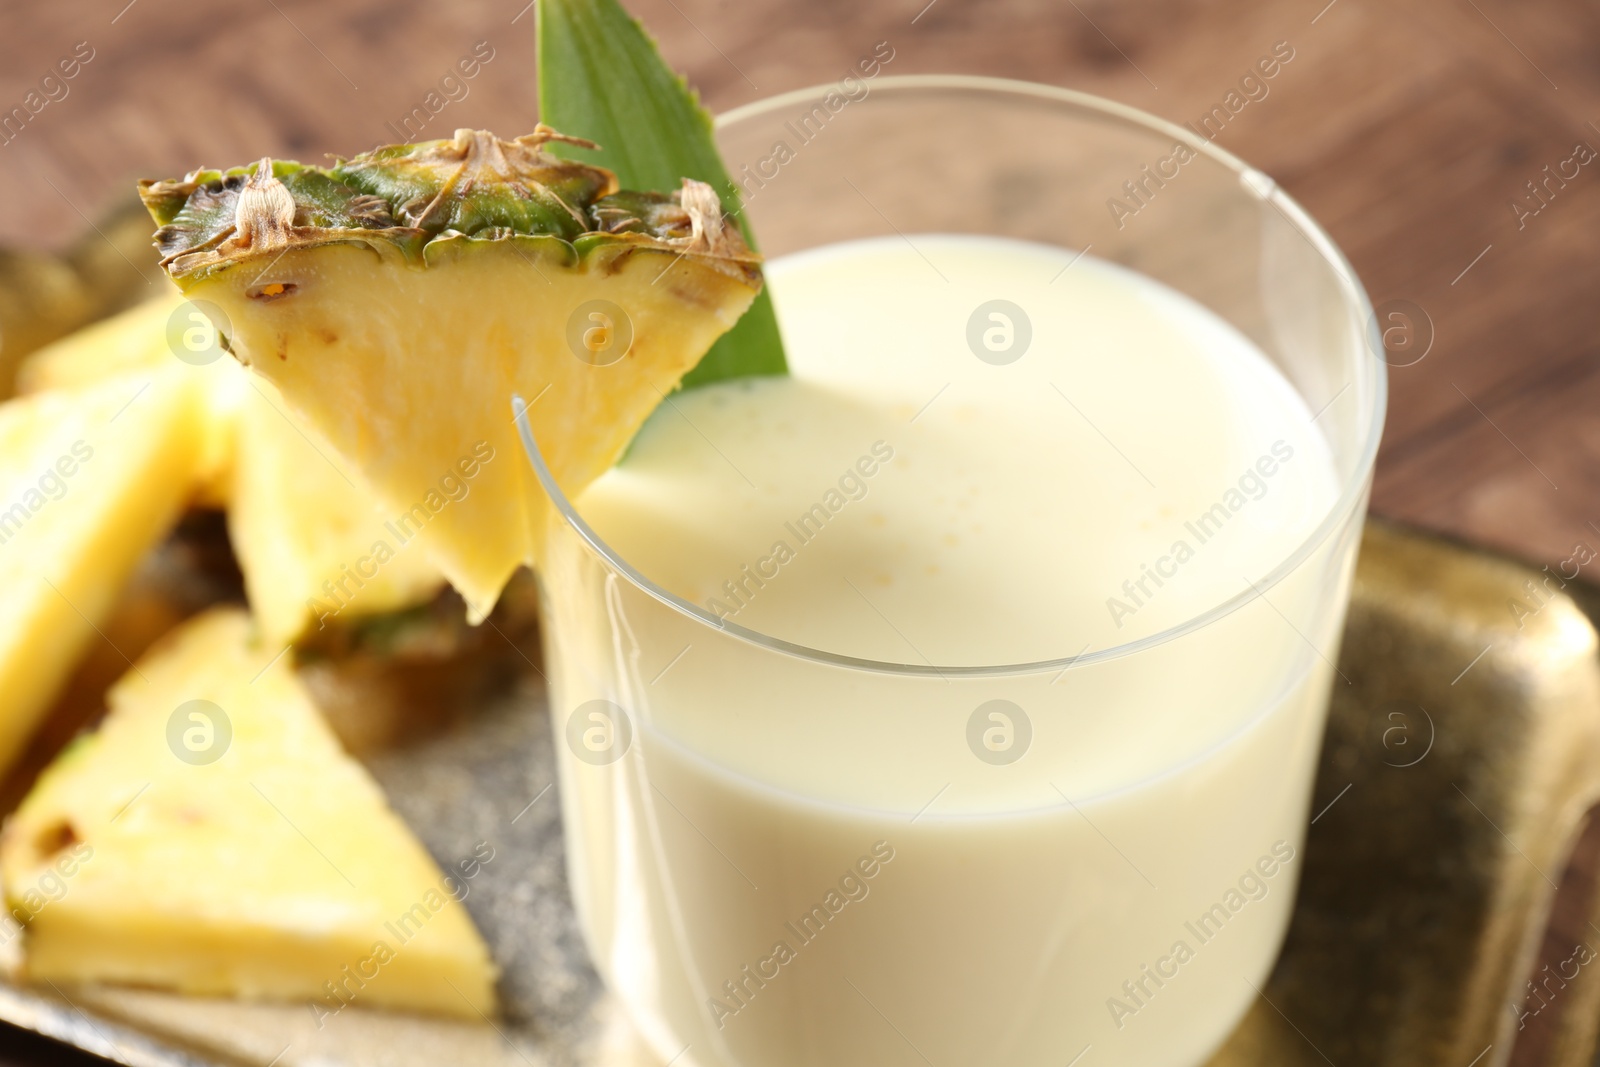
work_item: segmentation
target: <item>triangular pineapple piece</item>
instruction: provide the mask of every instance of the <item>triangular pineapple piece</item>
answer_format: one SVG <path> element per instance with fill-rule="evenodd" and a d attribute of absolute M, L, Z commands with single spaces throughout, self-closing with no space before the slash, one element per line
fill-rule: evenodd
<path fill-rule="evenodd" d="M 252 609 L 260 625 L 264 642 L 277 648 L 333 617 L 349 618 L 399 610 L 429 601 L 445 583 L 441 573 L 415 539 L 408 517 L 387 521 L 358 477 L 345 470 L 337 452 L 297 424 L 270 382 L 256 377 L 240 411 L 239 434 L 245 445 L 238 450 L 228 525 Z M 467 483 L 455 478 L 452 489 Z"/>
<path fill-rule="evenodd" d="M 115 378 L 84 389 L 50 392 L 0 403 L 0 585 L 5 601 L 0 616 L 0 771 L 9 766 L 90 641 L 104 640 L 96 633 L 138 561 L 169 532 L 193 491 L 204 426 L 201 401 L 191 380 L 179 374 L 157 372 Z"/>
<path fill-rule="evenodd" d="M 166 346 L 166 326 L 174 310 L 184 302 L 179 293 L 167 291 L 159 297 L 134 306 L 89 325 L 31 353 L 20 365 L 17 376 L 18 392 L 26 393 L 91 385 L 121 373 L 146 370 L 172 357 Z"/>
<path fill-rule="evenodd" d="M 76 332 L 29 355 L 18 370 L 17 383 L 19 393 L 30 394 L 53 389 L 77 389 L 123 374 L 168 371 L 194 378 L 205 400 L 205 430 L 197 460 L 198 503 L 220 507 L 226 502 L 235 441 L 235 414 L 247 388 L 247 379 L 234 360 L 208 353 L 216 329 L 202 313 L 174 292 L 140 304 Z M 185 362 L 175 357 L 174 346 L 187 344 L 200 349 L 195 361 Z"/>
<path fill-rule="evenodd" d="M 254 640 L 248 615 L 218 609 L 186 624 L 143 658 L 109 693 L 109 714 L 97 732 L 80 738 L 47 769 L 0 836 L 0 870 L 10 911 L 26 923 L 25 967 L 35 981 L 132 983 L 204 995 L 306 1001 L 321 1020 L 350 1004 L 426 1011 L 475 1019 L 494 1010 L 495 966 L 459 900 L 494 852 L 486 842 L 447 878 L 390 808 L 375 781 L 343 751 L 283 656 Z"/>
<path fill-rule="evenodd" d="M 518 564 L 532 561 L 540 495 L 521 456 L 509 409 L 514 392 L 530 401 L 533 426 L 556 478 L 573 493 L 613 464 L 646 417 L 749 306 L 761 286 L 759 268 L 709 186 L 689 180 L 673 195 L 619 191 L 611 171 L 554 158 L 543 147 L 558 135 L 544 127 L 509 143 L 482 131 L 458 130 L 454 139 L 378 149 L 326 170 L 283 161 L 141 185 L 168 271 L 188 296 L 217 304 L 232 323 L 231 351 L 268 380 L 369 483 L 387 515 L 410 515 L 425 548 L 481 620 Z M 465 482 L 470 492 L 457 501 L 444 492 L 446 480 Z"/>

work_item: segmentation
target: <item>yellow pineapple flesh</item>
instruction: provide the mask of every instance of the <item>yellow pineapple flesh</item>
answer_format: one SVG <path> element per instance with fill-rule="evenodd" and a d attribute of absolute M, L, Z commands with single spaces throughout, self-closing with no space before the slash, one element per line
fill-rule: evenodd
<path fill-rule="evenodd" d="M 206 364 L 187 365 L 174 358 L 174 333 L 208 327 L 194 307 L 174 292 L 170 298 L 149 302 L 87 328 L 28 357 L 18 376 L 24 392 L 83 387 L 129 371 L 163 369 L 195 378 L 203 394 L 206 432 L 200 463 L 199 503 L 227 508 L 230 534 L 252 606 L 267 641 L 290 642 L 330 617 L 357 618 L 411 607 L 433 598 L 444 579 L 423 550 L 389 529 L 359 475 L 343 470 L 337 453 L 299 420 L 267 380 L 249 377 L 236 361 L 225 356 Z"/>
<path fill-rule="evenodd" d="M 231 324 L 230 350 L 254 372 L 274 382 L 284 398 L 366 480 L 387 515 L 404 526 L 466 600 L 474 622 L 486 614 L 517 565 L 533 561 L 535 520 L 542 498 L 521 454 L 510 411 L 513 393 L 530 402 L 533 427 L 557 480 L 574 493 L 613 464 L 646 417 L 748 307 L 761 287 L 760 269 L 708 186 L 688 181 L 673 195 L 620 192 L 610 171 L 553 158 L 542 146 L 560 136 L 544 128 L 509 143 L 482 131 L 460 130 L 452 140 L 383 148 L 324 170 L 281 161 L 142 186 L 169 273 L 189 297 L 220 306 Z"/>
<path fill-rule="evenodd" d="M 204 400 L 204 431 L 196 467 L 199 483 L 197 503 L 220 508 L 227 501 L 235 438 L 235 414 L 247 390 L 247 379 L 235 362 L 225 356 L 204 362 L 185 363 L 176 358 L 173 349 L 189 338 L 216 334 L 213 325 L 196 309 L 174 293 L 137 305 L 84 328 L 29 355 L 18 369 L 17 384 L 20 394 L 85 387 L 122 374 L 162 371 L 193 378 Z"/>
<path fill-rule="evenodd" d="M 19 367 L 17 378 L 18 392 L 31 393 L 54 388 L 69 388 L 92 384 L 121 373 L 145 370 L 172 360 L 164 338 L 167 324 L 174 310 L 184 302 L 175 291 L 132 307 L 79 330 L 30 354 Z"/>
<path fill-rule="evenodd" d="M 384 516 L 358 476 L 348 471 L 336 451 L 298 425 L 269 381 L 254 380 L 239 414 L 239 441 L 227 527 L 245 579 L 247 596 L 266 641 L 280 647 L 333 618 L 369 616 L 407 608 L 433 599 L 445 582 L 427 554 Z"/>
<path fill-rule="evenodd" d="M 343 751 L 284 656 L 258 641 L 244 612 L 218 608 L 175 630 L 112 689 L 104 725 L 68 748 L 44 774 L 0 835 L 0 866 L 9 910 L 26 925 L 25 968 L 31 979 L 59 983 L 113 982 L 251 999 L 304 1001 L 321 1023 L 350 1005 L 410 1009 L 476 1020 L 495 1011 L 495 965 L 460 901 L 493 858 L 493 843 L 482 841 L 444 873 L 391 809 L 370 775 Z"/>
<path fill-rule="evenodd" d="M 119 376 L 82 389 L 53 391 L 0 403 L 0 589 L 4 589 L 5 609 L 0 615 L 0 768 L 9 767 L 89 642 L 103 640 L 97 632 L 138 561 L 170 531 L 192 493 L 205 434 L 203 403 L 191 380 L 178 373 Z"/>

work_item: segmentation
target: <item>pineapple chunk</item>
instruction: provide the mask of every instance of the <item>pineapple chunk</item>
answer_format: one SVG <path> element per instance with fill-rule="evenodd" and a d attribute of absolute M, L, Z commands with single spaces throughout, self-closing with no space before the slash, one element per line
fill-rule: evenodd
<path fill-rule="evenodd" d="M 165 330 L 170 315 L 184 300 L 173 291 L 96 322 L 30 354 L 17 371 L 18 391 L 25 394 L 56 388 L 71 388 L 90 385 L 123 372 L 146 370 L 172 359 L 165 342 Z"/>
<path fill-rule="evenodd" d="M 619 191 L 611 171 L 555 158 L 544 146 L 562 136 L 542 126 L 514 142 L 464 128 L 450 140 L 381 148 L 325 169 L 268 160 L 229 172 L 198 171 L 179 181 L 142 182 L 141 192 L 157 223 L 164 267 L 187 295 L 220 306 L 231 322 L 230 351 L 279 388 L 286 401 L 364 478 L 386 513 L 407 527 L 466 601 L 474 623 L 486 615 L 515 568 L 534 559 L 543 499 L 523 459 L 510 414 L 516 392 L 531 402 L 531 420 L 556 478 L 573 494 L 614 464 L 641 423 L 747 308 L 762 286 L 759 266 L 709 186 L 689 180 L 673 195 Z"/>
<path fill-rule="evenodd" d="M 287 661 L 254 639 L 248 615 L 221 608 L 189 622 L 149 653 L 109 694 L 109 714 L 97 733 L 79 738 L 44 774 L 0 835 L 0 869 L 10 910 L 26 922 L 25 971 L 39 981 L 133 983 L 197 994 L 306 1001 L 320 1022 L 350 1003 L 476 1018 L 494 1011 L 496 968 L 459 898 L 493 852 L 486 842 L 447 878 L 392 810 L 368 772 L 344 754 Z"/>
<path fill-rule="evenodd" d="M 359 478 L 334 468 L 339 455 L 304 427 L 267 380 L 250 378 L 233 358 L 194 367 L 175 360 L 167 334 L 170 319 L 185 303 L 175 292 L 170 299 L 151 301 L 81 331 L 27 358 L 18 377 L 25 392 L 81 387 L 129 370 L 161 368 L 196 378 L 205 397 L 206 437 L 201 451 L 199 503 L 228 508 L 229 529 L 252 606 L 267 642 L 280 646 L 301 636 L 309 624 L 327 614 L 360 617 L 408 608 L 430 600 L 445 582 L 420 546 L 405 547 L 409 539 L 385 528 L 376 504 Z"/>
<path fill-rule="evenodd" d="M 201 404 L 191 381 L 180 374 L 160 373 L 118 377 L 81 390 L 49 392 L 0 404 L 0 588 L 5 590 L 5 611 L 0 613 L 0 770 L 10 766 L 89 641 L 101 640 L 96 632 L 138 561 L 168 533 L 191 494 L 204 432 Z"/>
<path fill-rule="evenodd" d="M 20 394 L 92 385 L 119 374 L 160 370 L 188 375 L 196 380 L 206 401 L 204 430 L 198 461 L 199 503 L 220 508 L 226 502 L 235 441 L 235 414 L 247 388 L 247 380 L 234 360 L 222 357 L 201 365 L 184 364 L 175 358 L 168 341 L 169 324 L 177 314 L 182 325 L 190 318 L 179 310 L 186 302 L 175 292 L 138 305 L 78 331 L 28 356 L 18 371 L 17 383 Z M 189 326 L 206 328 L 203 319 Z"/>
<path fill-rule="evenodd" d="M 246 445 L 238 449 L 228 521 L 231 540 L 245 578 L 247 595 L 266 643 L 276 648 L 301 636 L 311 622 L 333 615 L 371 615 L 407 608 L 434 598 L 445 580 L 421 548 L 411 544 L 392 523 L 386 525 L 370 495 L 343 469 L 336 453 L 295 424 L 269 382 L 257 379 L 240 412 L 239 432 Z"/>

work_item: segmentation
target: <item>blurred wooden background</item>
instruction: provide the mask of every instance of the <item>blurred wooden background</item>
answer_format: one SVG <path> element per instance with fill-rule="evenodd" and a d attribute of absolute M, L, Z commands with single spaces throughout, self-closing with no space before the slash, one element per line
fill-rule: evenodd
<path fill-rule="evenodd" d="M 1297 57 L 1217 140 L 1274 176 L 1328 228 L 1353 260 L 1377 304 L 1403 298 L 1424 307 L 1436 329 L 1432 351 L 1418 364 L 1393 371 L 1393 402 L 1374 497 L 1377 512 L 1555 563 L 1580 540 L 1600 550 L 1600 160 L 1587 166 L 1520 228 L 1510 202 L 1584 143 L 1600 148 L 1600 3 L 1584 0 L 938 0 L 632 0 L 632 5 L 715 111 L 838 76 L 882 39 L 897 50 L 891 72 L 967 72 L 1029 79 L 1101 93 L 1182 122 L 1203 113 L 1276 41 L 1289 41 Z M 397 139 L 391 130 L 477 42 L 486 42 L 494 56 L 424 132 L 439 137 L 464 124 L 511 132 L 530 126 L 536 114 L 533 13 L 526 0 L 272 0 L 203 5 L 162 0 L 63 0 L 9 7 L 0 49 L 0 112 L 18 105 L 56 63 L 86 41 L 94 56 L 0 153 L 0 241 L 61 246 L 140 176 L 175 176 L 196 163 L 232 165 L 269 153 L 310 160 Z"/>

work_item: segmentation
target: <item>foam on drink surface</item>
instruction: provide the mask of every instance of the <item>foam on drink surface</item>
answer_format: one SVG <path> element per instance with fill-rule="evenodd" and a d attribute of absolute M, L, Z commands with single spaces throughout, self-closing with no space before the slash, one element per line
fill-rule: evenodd
<path fill-rule="evenodd" d="M 789 348 L 792 377 L 753 379 L 677 394 L 651 419 L 625 461 L 584 494 L 581 510 L 622 555 L 666 588 L 751 628 L 818 649 L 887 661 L 957 665 L 1031 662 L 1109 647 L 1174 626 L 1228 599 L 1289 555 L 1323 518 L 1337 490 L 1326 448 L 1300 398 L 1259 350 L 1224 322 L 1167 288 L 1087 255 L 1064 269 L 1060 250 L 999 239 L 918 237 L 914 249 L 896 237 L 835 246 L 771 263 L 768 273 Z M 1019 306 L 1028 323 L 980 317 L 979 346 L 1027 343 L 1017 361 L 997 366 L 977 357 L 969 344 L 969 318 L 993 296 Z"/>

